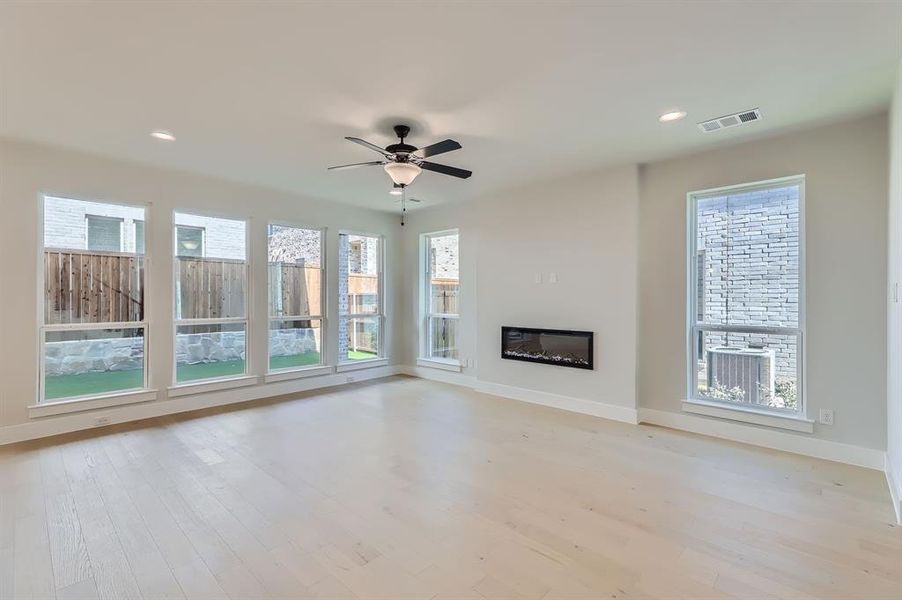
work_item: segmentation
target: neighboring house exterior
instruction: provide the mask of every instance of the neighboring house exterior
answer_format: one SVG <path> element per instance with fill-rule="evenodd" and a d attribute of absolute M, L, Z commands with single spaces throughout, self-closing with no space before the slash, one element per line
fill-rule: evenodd
<path fill-rule="evenodd" d="M 144 209 L 140 207 L 93 202 L 47 196 L 44 205 L 44 247 L 78 250 L 92 250 L 104 252 L 145 253 L 145 234 Z M 183 244 L 179 244 L 178 254 L 182 256 L 205 256 L 229 259 L 245 259 L 245 222 L 238 220 L 220 219 L 198 215 L 179 213 L 176 235 L 179 241 L 188 241 L 190 246 L 199 238 L 199 242 L 195 248 L 188 248 Z"/>

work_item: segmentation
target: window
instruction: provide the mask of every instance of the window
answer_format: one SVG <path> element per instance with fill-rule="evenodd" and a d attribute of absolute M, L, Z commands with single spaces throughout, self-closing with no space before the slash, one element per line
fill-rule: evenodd
<path fill-rule="evenodd" d="M 145 261 L 143 252 L 122 252 L 123 223 L 144 219 L 144 208 L 47 196 L 43 200 L 43 310 L 40 338 L 40 403 L 82 397 L 94 397 L 122 391 L 146 388 L 146 359 L 147 353 L 145 297 Z"/>
<path fill-rule="evenodd" d="M 145 222 L 141 220 L 134 221 L 135 235 L 135 251 L 139 253 L 143 254 L 145 250 Z"/>
<path fill-rule="evenodd" d="M 323 230 L 271 224 L 268 229 L 269 296 L 269 370 L 274 371 L 300 368 L 322 364 L 322 338 L 324 314 Z"/>
<path fill-rule="evenodd" d="M 424 260 L 425 268 L 423 283 L 424 311 L 424 320 L 422 324 L 422 350 L 424 358 L 452 361 L 457 361 L 459 357 L 458 348 L 459 296 L 460 292 L 459 269 L 459 234 L 455 231 L 423 235 Z"/>
<path fill-rule="evenodd" d="M 341 233 L 339 237 L 339 263 L 340 267 L 339 288 L 339 361 L 344 362 L 379 358 L 382 354 L 383 307 L 382 302 L 382 238 L 377 236 Z"/>
<path fill-rule="evenodd" d="M 123 220 L 119 218 L 95 215 L 85 215 L 86 224 L 87 248 L 91 250 L 117 252 L 121 252 L 123 249 L 122 228 Z"/>
<path fill-rule="evenodd" d="M 803 225 L 804 177 L 795 177 L 775 181 L 690 194 L 689 283 L 689 313 L 690 399 L 716 402 L 792 416 L 802 416 L 803 317 L 801 312 L 803 284 L 801 265 Z"/>
<path fill-rule="evenodd" d="M 180 213 L 174 213 L 175 227 L 175 379 L 177 384 L 238 376 L 246 373 L 248 259 L 245 221 Z"/>
<path fill-rule="evenodd" d="M 176 225 L 176 256 L 183 257 L 201 257 L 205 256 L 205 228 L 196 226 Z"/>

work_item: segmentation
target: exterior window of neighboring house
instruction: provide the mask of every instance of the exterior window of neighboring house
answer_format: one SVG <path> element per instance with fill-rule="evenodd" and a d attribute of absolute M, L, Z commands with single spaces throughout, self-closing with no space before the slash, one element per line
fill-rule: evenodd
<path fill-rule="evenodd" d="M 804 177 L 794 177 L 773 181 L 689 194 L 690 227 L 689 246 L 689 293 L 690 400 L 713 402 L 791 416 L 804 415 L 802 381 L 804 320 L 802 310 L 804 282 L 802 277 L 803 251 Z"/>
<path fill-rule="evenodd" d="M 88 250 L 116 252 L 121 252 L 123 249 L 123 218 L 95 215 L 86 215 L 85 219 L 87 246 Z"/>
<path fill-rule="evenodd" d="M 205 228 L 196 226 L 177 225 L 175 230 L 176 246 L 176 256 L 183 257 L 201 257 L 205 256 Z"/>
<path fill-rule="evenodd" d="M 383 287 L 382 275 L 383 241 L 381 236 L 340 233 L 339 238 L 339 362 L 351 362 L 382 357 L 382 335 L 384 320 L 382 293 Z"/>
<path fill-rule="evenodd" d="M 425 268 L 422 281 L 424 304 L 422 312 L 424 316 L 421 327 L 421 354 L 424 358 L 456 362 L 459 358 L 458 342 L 460 281 L 459 276 L 459 236 L 456 230 L 422 235 Z"/>
<path fill-rule="evenodd" d="M 127 391 L 147 388 L 146 358 L 147 354 L 144 252 L 122 252 L 122 220 L 144 219 L 145 209 L 138 207 L 46 196 L 42 200 L 43 267 L 41 271 L 43 295 L 42 310 L 39 401 L 48 403 L 65 399 L 90 398 Z"/>
<path fill-rule="evenodd" d="M 142 220 L 134 220 L 135 242 L 135 251 L 143 254 L 145 250 L 145 222 Z"/>
<path fill-rule="evenodd" d="M 298 369 L 323 364 L 324 289 L 323 231 L 270 223 L 268 230 L 269 298 L 269 371 L 276 371 Z"/>
<path fill-rule="evenodd" d="M 249 266 L 247 252 L 247 226 L 246 221 L 181 213 L 174 213 L 175 229 L 175 384 L 240 376 L 247 372 L 246 354 L 248 325 L 247 286 L 249 279 Z"/>

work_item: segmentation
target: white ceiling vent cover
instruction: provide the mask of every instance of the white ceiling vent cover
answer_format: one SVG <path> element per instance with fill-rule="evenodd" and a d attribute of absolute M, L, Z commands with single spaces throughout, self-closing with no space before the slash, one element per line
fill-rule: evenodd
<path fill-rule="evenodd" d="M 743 111 L 709 120 L 698 123 L 698 127 L 705 133 L 712 132 L 722 129 L 744 125 L 761 119 L 761 114 L 758 108 Z"/>

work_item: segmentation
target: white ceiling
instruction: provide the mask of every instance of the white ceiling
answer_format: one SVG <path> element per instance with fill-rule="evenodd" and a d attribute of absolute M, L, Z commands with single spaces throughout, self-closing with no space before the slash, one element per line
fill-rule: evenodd
<path fill-rule="evenodd" d="M 872 3 L 721 3 L 635 2 L 630 4 L 406 3 L 97 2 L 43 3 L 6 1 L 0 7 L 0 135 L 59 145 L 126 159 L 224 177 L 377 208 L 394 209 L 387 176 L 378 168 L 326 173 L 326 166 L 377 159 L 378 155 L 341 139 L 352 134 L 386 146 L 395 121 L 414 126 L 409 142 L 419 146 L 451 136 L 465 148 L 433 160 L 474 170 L 466 182 L 425 171 L 410 189 L 428 205 L 458 200 L 537 178 L 573 172 L 608 163 L 642 162 L 721 143 L 882 109 L 890 99 L 894 70 L 902 54 L 902 2 Z M 714 134 L 700 134 L 694 122 L 754 106 L 762 108 L 763 122 Z M 686 120 L 664 126 L 656 121 L 657 114 L 676 107 L 690 112 Z M 166 145 L 147 136 L 155 128 L 172 129 L 179 141 Z"/>

